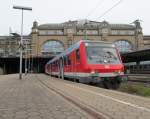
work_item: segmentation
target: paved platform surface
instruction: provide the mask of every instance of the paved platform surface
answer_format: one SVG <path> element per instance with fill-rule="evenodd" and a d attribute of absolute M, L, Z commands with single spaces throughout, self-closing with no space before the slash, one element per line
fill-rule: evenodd
<path fill-rule="evenodd" d="M 12 75 L 8 75 L 4 76 L 0 75 L 0 119 L 91 119 L 91 117 L 81 109 L 70 103 L 60 96 L 54 92 L 46 89 L 36 78 L 34 75 L 25 77 L 21 80 L 18 79 L 18 75 L 14 74 Z"/>
<path fill-rule="evenodd" d="M 69 96 L 76 100 L 76 101 L 81 102 L 86 105 L 98 112 L 105 115 L 107 117 L 111 119 L 150 119 L 150 98 L 146 98 L 138 96 L 128 94 L 115 91 L 111 90 L 108 90 L 92 86 L 81 84 L 63 80 L 44 75 L 37 75 L 37 78 L 42 80 L 47 86 L 52 87 L 53 87 L 64 94 Z"/>

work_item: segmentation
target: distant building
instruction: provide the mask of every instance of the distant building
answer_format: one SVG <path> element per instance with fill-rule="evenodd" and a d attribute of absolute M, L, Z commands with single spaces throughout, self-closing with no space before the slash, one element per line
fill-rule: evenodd
<path fill-rule="evenodd" d="M 118 48 L 121 52 L 127 52 L 134 51 L 142 49 L 144 49 L 144 45 L 142 29 L 138 20 L 135 21 L 133 25 L 129 24 L 112 24 L 106 21 L 101 22 L 85 20 L 79 20 L 74 21 L 70 21 L 62 23 L 54 24 L 53 23 L 49 24 L 43 24 L 39 25 L 36 21 L 33 24 L 32 31 L 31 35 L 32 35 L 32 45 L 33 54 L 40 56 L 56 54 L 63 51 L 65 49 L 74 43 L 82 39 L 92 40 L 107 41 L 113 42 Z"/>
<path fill-rule="evenodd" d="M 19 49 L 20 45 L 19 44 L 20 40 L 20 36 L 16 33 L 12 33 L 14 34 L 10 36 L 0 36 L 0 57 L 19 57 Z M 23 42 L 24 46 L 23 53 L 24 55 L 26 51 L 25 50 L 25 46 L 27 42 L 27 46 L 28 48 L 26 49 L 30 49 L 31 47 L 31 36 L 23 36 Z"/>

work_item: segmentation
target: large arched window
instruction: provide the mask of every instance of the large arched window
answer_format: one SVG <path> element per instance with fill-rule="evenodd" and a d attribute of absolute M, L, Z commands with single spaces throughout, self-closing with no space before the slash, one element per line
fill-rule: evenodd
<path fill-rule="evenodd" d="M 42 52 L 44 54 L 57 54 L 63 52 L 64 50 L 63 44 L 61 42 L 54 40 L 50 40 L 46 42 L 42 45 L 41 53 Z"/>
<path fill-rule="evenodd" d="M 133 48 L 132 49 L 132 44 L 126 40 L 117 40 L 119 41 L 115 41 L 114 43 L 121 53 L 122 52 L 131 52 Z"/>

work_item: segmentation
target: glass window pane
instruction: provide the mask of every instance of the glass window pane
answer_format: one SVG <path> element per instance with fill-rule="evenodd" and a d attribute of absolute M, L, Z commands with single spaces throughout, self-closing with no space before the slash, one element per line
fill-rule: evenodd
<path fill-rule="evenodd" d="M 132 47 L 131 43 L 127 42 L 129 41 L 124 40 L 120 40 L 115 42 L 114 43 L 121 53 L 122 52 L 128 52 L 132 51 Z"/>
<path fill-rule="evenodd" d="M 47 42 L 43 44 L 42 49 L 42 51 L 40 52 L 45 53 L 61 53 L 64 49 L 63 44 L 58 41 L 52 40 L 51 41 L 47 41 Z"/>

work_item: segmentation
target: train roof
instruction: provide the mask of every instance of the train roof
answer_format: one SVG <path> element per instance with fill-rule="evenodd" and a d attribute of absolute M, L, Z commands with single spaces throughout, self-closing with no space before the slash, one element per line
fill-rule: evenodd
<path fill-rule="evenodd" d="M 107 44 L 112 46 L 112 43 L 111 42 L 99 41 L 83 40 L 81 40 L 79 41 L 67 49 L 66 50 L 55 57 L 46 64 L 48 64 L 60 58 L 61 57 L 65 56 L 72 52 L 73 50 L 78 49 L 81 43 L 102 43 Z"/>

